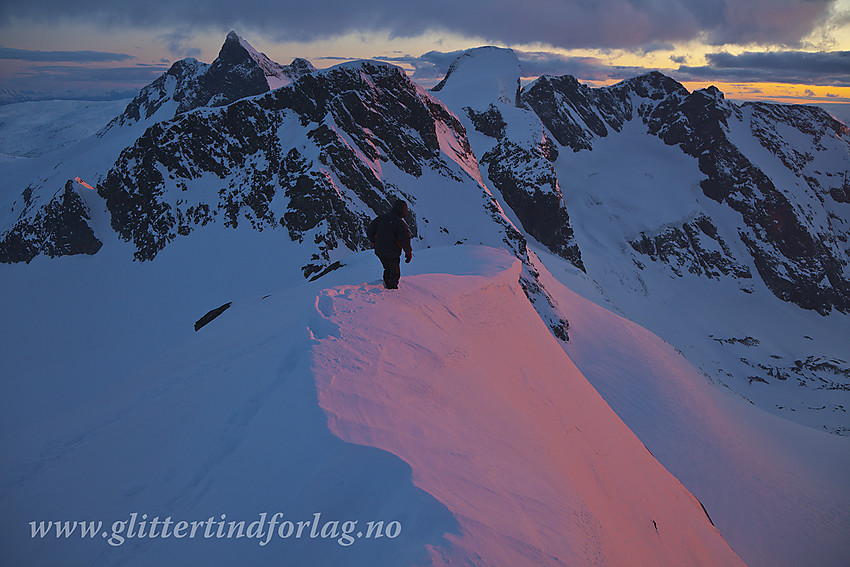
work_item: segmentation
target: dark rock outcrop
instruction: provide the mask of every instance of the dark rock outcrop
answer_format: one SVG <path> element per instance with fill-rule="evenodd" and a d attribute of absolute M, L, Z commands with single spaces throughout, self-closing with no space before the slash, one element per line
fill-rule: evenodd
<path fill-rule="evenodd" d="M 526 232 L 555 253 L 568 260 L 580 269 L 584 270 L 581 253 L 575 240 L 569 217 L 552 163 L 547 159 L 551 156 L 549 144 L 543 143 L 532 148 L 523 147 L 503 138 L 493 149 L 482 156 L 481 163 L 487 166 L 487 176 L 517 216 Z"/>
<path fill-rule="evenodd" d="M 695 219 L 680 226 L 669 227 L 650 237 L 643 233 L 640 239 L 629 242 L 633 249 L 646 256 L 651 260 L 664 263 L 678 276 L 682 276 L 685 271 L 710 278 L 717 279 L 724 276 L 731 276 L 736 278 L 749 279 L 752 275 L 748 267 L 738 262 L 710 219 L 703 214 Z"/>
<path fill-rule="evenodd" d="M 73 181 L 68 180 L 63 190 L 59 191 L 44 207 L 36 210 L 35 214 L 30 214 L 31 210 L 24 210 L 15 224 L 6 232 L 0 236 L 0 263 L 30 262 L 38 253 L 53 257 L 81 254 L 93 255 L 101 248 L 102 243 L 95 235 L 90 223 L 89 211 L 73 187 Z"/>
<path fill-rule="evenodd" d="M 134 243 L 138 260 L 151 260 L 169 241 L 219 217 L 230 227 L 248 221 L 258 230 L 283 226 L 292 239 L 315 247 L 313 260 L 303 268 L 306 277 L 323 269 L 331 262 L 330 253 L 341 246 L 355 251 L 365 247 L 364 225 L 369 219 L 363 208 L 374 214 L 388 210 L 391 199 L 401 191 L 386 183 L 364 159 L 389 163 L 410 176 L 421 176 L 425 168 L 450 177 L 458 174 L 443 160 L 437 128 L 456 132 L 460 152 L 474 161 L 462 124 L 441 105 L 423 93 L 397 67 L 365 62 L 306 76 L 263 97 L 238 101 L 220 110 L 199 109 L 148 129 L 119 159 L 98 187 L 112 216 L 112 226 L 121 237 Z M 204 176 L 218 189 L 199 197 L 180 199 L 182 188 Z M 288 124 L 304 131 L 303 141 L 295 144 L 278 136 L 278 130 Z M 286 208 L 273 206 L 276 200 Z"/>

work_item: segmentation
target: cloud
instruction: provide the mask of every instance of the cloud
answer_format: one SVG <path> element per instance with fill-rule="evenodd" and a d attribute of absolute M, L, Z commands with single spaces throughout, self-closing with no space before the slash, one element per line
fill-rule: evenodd
<path fill-rule="evenodd" d="M 463 54 L 464 50 L 448 52 L 431 51 L 419 56 L 404 55 L 402 56 L 375 56 L 376 60 L 402 65 L 406 64 L 414 68 L 414 70 L 412 78 L 419 83 L 432 86 L 444 77 L 453 61 Z"/>
<path fill-rule="evenodd" d="M 711 81 L 739 83 L 739 89 L 748 88 L 750 93 L 757 94 L 761 92 L 756 86 L 744 87 L 745 83 L 781 83 L 829 86 L 850 86 L 850 52 L 748 52 L 738 55 L 723 53 L 707 54 L 708 65 L 700 67 L 685 66 L 685 57 L 670 57 L 680 65 L 677 70 L 651 68 L 639 66 L 614 66 L 594 57 L 578 57 L 543 51 L 524 51 L 515 49 L 525 80 L 532 79 L 545 74 L 554 76 L 571 75 L 583 82 L 609 83 L 624 80 L 657 70 L 680 81 L 692 81 L 705 82 Z M 429 88 L 442 80 L 452 62 L 465 51 L 444 52 L 432 51 L 417 57 L 412 56 L 374 57 L 380 60 L 413 67 L 413 79 Z"/>
<path fill-rule="evenodd" d="M 647 72 L 644 67 L 618 66 L 613 66 L 597 58 L 569 56 L 548 52 L 532 52 L 516 51 L 524 77 L 537 77 L 545 74 L 556 76 L 570 74 L 581 80 L 596 81 L 623 80 Z"/>
<path fill-rule="evenodd" d="M 166 42 L 169 51 L 174 57 L 181 58 L 191 57 L 198 58 L 201 54 L 201 49 L 187 45 L 188 42 L 193 39 L 193 35 L 190 29 L 186 26 L 181 26 L 167 33 L 160 34 L 159 39 Z"/>
<path fill-rule="evenodd" d="M 600 0 L 589 2 L 585 0 L 495 0 L 479 1 L 434 0 L 415 2 L 398 2 L 394 0 L 314 0 L 310 2 L 255 0 L 249 3 L 226 0 L 76 0 L 5 0 L 0 7 L 0 25 L 20 21 L 62 21 L 69 18 L 115 25 L 150 28 L 158 26 L 244 28 L 256 29 L 277 40 L 312 41 L 352 32 L 384 31 L 391 37 L 414 37 L 430 31 L 444 31 L 502 44 L 547 44 L 564 48 L 586 47 L 637 48 L 693 39 L 705 39 L 714 43 L 742 43 L 795 44 L 828 19 L 834 0 Z"/>
<path fill-rule="evenodd" d="M 0 59 L 17 60 L 40 62 L 110 62 L 123 61 L 135 59 L 133 56 L 126 54 L 92 51 L 41 51 L 0 47 Z"/>
<path fill-rule="evenodd" d="M 736 56 L 725 52 L 706 55 L 708 65 L 700 67 L 680 66 L 677 71 L 679 79 L 765 82 L 821 85 L 826 86 L 850 86 L 850 51 L 819 52 L 784 51 L 786 52 L 746 52 Z"/>
<path fill-rule="evenodd" d="M 652 41 L 652 42 L 637 47 L 636 52 L 644 55 L 655 52 L 660 51 L 672 51 L 676 49 L 674 45 L 668 42 L 664 42 Z"/>
<path fill-rule="evenodd" d="M 524 51 L 515 49 L 514 52 L 519 59 L 522 75 L 526 79 L 536 78 L 542 75 L 560 76 L 568 74 L 585 81 L 601 81 L 622 80 L 646 73 L 648 69 L 640 67 L 612 66 L 596 58 L 590 57 L 577 57 L 542 51 Z M 417 57 L 408 55 L 388 57 L 375 57 L 375 59 L 401 65 L 405 64 L 413 67 L 413 79 L 426 86 L 432 86 L 444 78 L 451 63 L 464 53 L 464 50 L 448 52 L 431 51 Z"/>

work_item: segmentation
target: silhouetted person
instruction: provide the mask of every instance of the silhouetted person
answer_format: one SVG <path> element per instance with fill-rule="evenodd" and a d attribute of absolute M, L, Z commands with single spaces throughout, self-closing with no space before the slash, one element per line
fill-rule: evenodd
<path fill-rule="evenodd" d="M 407 202 L 398 199 L 393 206 L 392 212 L 381 215 L 371 221 L 367 229 L 367 236 L 384 268 L 383 278 L 386 289 L 397 289 L 400 277 L 400 262 L 401 252 L 404 251 L 406 256 L 406 263 L 412 260 L 411 237 L 410 230 L 404 219 L 408 211 Z"/>

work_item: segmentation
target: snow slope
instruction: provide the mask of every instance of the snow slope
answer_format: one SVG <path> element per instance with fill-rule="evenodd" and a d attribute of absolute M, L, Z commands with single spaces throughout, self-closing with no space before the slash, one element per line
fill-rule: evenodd
<path fill-rule="evenodd" d="M 284 281 L 275 266 L 260 267 L 251 256 L 238 269 L 227 256 L 219 273 L 206 253 L 195 263 L 177 247 L 156 263 L 146 263 L 109 278 L 93 271 L 88 293 L 79 278 L 68 281 L 71 301 L 61 295 L 49 305 L 57 319 L 84 318 L 93 331 L 86 337 L 72 329 L 42 329 L 49 356 L 67 357 L 68 368 L 41 368 L 43 362 L 30 360 L 34 368 L 15 368 L 17 380 L 3 380 L 3 399 L 26 404 L 17 421 L 2 428 L 1 446 L 4 456 L 0 478 L 0 544 L 5 560 L 17 565 L 233 565 L 351 565 L 380 564 L 417 563 L 427 542 L 437 542 L 453 523 L 444 508 L 411 484 L 409 468 L 392 455 L 343 443 L 328 431 L 318 405 L 310 365 L 309 321 L 321 319 L 313 308 L 320 284 L 305 283 L 270 294 L 250 289 Z M 317 511 L 330 520 L 402 520 L 406 536 L 396 545 L 383 543 L 347 547 L 330 540 L 273 540 L 263 547 L 259 539 L 223 540 L 129 540 L 115 547 L 99 536 L 92 542 L 30 539 L 30 520 L 101 520 L 109 532 L 114 521 L 127 521 L 133 512 L 190 521 L 226 516 L 233 520 L 256 521 L 262 513 L 284 512 L 286 519 L 310 520 Z M 200 294 L 207 302 L 218 293 L 225 293 L 235 306 L 196 334 L 191 323 L 201 314 L 193 297 Z M 31 344 L 38 340 L 25 329 L 20 340 L 4 325 L 4 344 Z M 65 402 L 51 403 L 56 393 L 69 393 Z M 229 232 L 227 243 L 251 231 Z M 165 280 L 169 273 L 186 287 Z M 223 303 L 223 299 L 209 303 L 207 309 Z"/>
<path fill-rule="evenodd" d="M 108 101 L 73 101 L 57 100 L 24 102 L 0 106 L 0 161 L 10 161 L 15 159 L 36 157 L 56 152 L 72 145 L 100 130 L 126 107 L 128 100 Z"/>
<path fill-rule="evenodd" d="M 466 128 L 470 143 L 482 166 L 482 176 L 512 221 L 538 249 L 555 276 L 570 288 L 654 332 L 675 346 L 719 387 L 729 389 L 762 408 L 807 426 L 843 435 L 850 429 L 847 346 L 850 318 L 837 311 L 819 314 L 780 300 L 762 277 L 744 235 L 748 230 L 740 213 L 706 195 L 701 185 L 707 177 L 698 160 L 671 141 L 651 135 L 639 109 L 652 108 L 669 88 L 670 101 L 689 94 L 682 86 L 661 75 L 640 77 L 609 89 L 591 89 L 568 77 L 541 79 L 536 95 L 532 85 L 521 93 L 522 109 L 511 95 L 520 77 L 518 58 L 511 50 L 479 47 L 461 55 L 434 94 L 455 112 Z M 846 256 L 847 203 L 835 201 L 823 188 L 842 184 L 849 157 L 843 137 L 823 127 L 822 118 L 807 108 L 751 105 L 732 108 L 721 129 L 748 158 L 769 175 L 815 241 L 833 247 L 840 266 Z M 692 126 L 694 137 L 709 135 L 707 123 Z M 561 81 L 561 86 L 544 96 L 545 85 Z M 800 282 L 814 282 L 824 276 L 799 277 Z M 708 147 L 721 147 L 722 137 L 710 142 Z M 794 238 L 807 239 L 803 231 Z"/>
<path fill-rule="evenodd" d="M 346 441 L 388 450 L 412 465 L 414 483 L 446 505 L 459 523 L 459 533 L 448 536 L 449 544 L 432 549 L 433 564 L 510 565 L 740 565 L 694 499 L 644 448 L 566 357 L 519 287 L 520 261 L 505 254 L 476 248 L 462 261 L 491 263 L 469 275 L 428 274 L 406 278 L 399 293 L 387 293 L 375 284 L 343 286 L 321 292 L 316 306 L 334 326 L 325 328 L 316 351 L 318 402 L 328 415 L 331 430 Z"/>
<path fill-rule="evenodd" d="M 120 565 L 248 564 L 255 565 L 383 565 L 444 564 L 505 565 L 640 564 L 741 565 L 686 488 L 656 462 L 571 363 L 520 290 L 518 261 L 503 251 L 470 247 L 429 249 L 416 257 L 415 275 L 406 275 L 399 293 L 391 294 L 363 281 L 378 272 L 374 256 L 360 253 L 324 282 L 307 283 L 238 302 L 198 333 L 177 341 L 147 362 L 135 363 L 88 402 L 30 418 L 28 426 L 2 430 L 4 459 L 0 488 L 0 544 L 13 564 Z M 125 539 L 112 523 L 138 517 L 211 522 L 252 521 L 282 511 L 284 520 L 337 520 L 398 522 L 402 530 L 393 536 L 341 545 L 341 536 L 274 538 L 262 546 L 259 538 Z M 95 538 L 31 538 L 29 521 L 96 520 L 105 522 Z"/>
<path fill-rule="evenodd" d="M 846 489 L 850 472 L 850 440 L 802 426 L 763 411 L 712 385 L 681 353 L 644 328 L 597 305 L 560 284 L 542 267 L 542 280 L 570 322 L 570 342 L 562 345 L 580 371 L 659 461 L 704 503 L 711 517 L 731 546 L 751 566 L 844 565 L 850 551 L 850 492 Z"/>
<path fill-rule="evenodd" d="M 185 243 L 169 248 L 159 260 L 101 275 L 96 263 L 107 256 L 33 260 L 39 278 L 9 277 L 3 307 L 21 320 L 37 299 L 13 309 L 27 285 L 48 290 L 58 279 L 66 289 L 43 307 L 68 327 L 38 329 L 37 319 L 17 330 L 4 326 L 4 374 L 18 377 L 3 382 L 2 467 L 0 471 L 0 547 L 14 564 L 113 565 L 249 564 L 254 565 L 560 565 L 741 565 L 720 535 L 748 565 L 839 565 L 846 555 L 848 440 L 791 424 L 716 391 L 677 352 L 650 333 L 562 289 L 540 264 L 541 276 L 571 323 L 569 345 L 557 342 L 520 289 L 518 260 L 502 250 L 464 246 L 419 249 L 413 263 L 403 266 L 402 289 L 392 295 L 378 286 L 379 264 L 370 252 L 348 256 L 343 267 L 314 282 L 285 281 L 279 267 L 260 267 L 247 257 L 239 269 L 218 271 L 208 252 L 254 232 L 233 230 L 216 242 L 207 231 L 207 253 Z M 283 512 L 279 520 L 341 522 L 315 538 L 222 538 L 147 539 L 113 537 L 113 523 L 144 515 L 174 521 L 251 522 Z M 32 539 L 29 521 L 102 521 L 106 536 Z M 350 546 L 340 544 L 343 521 L 399 523 L 401 530 L 394 538 L 358 539 Z M 233 306 L 195 334 L 190 326 L 195 317 L 229 300 Z M 39 340 L 48 348 L 40 361 L 16 351 Z M 183 290 L 161 279 L 182 265 Z M 717 526 L 715 530 L 689 490 L 698 496 Z M 87 335 L 74 330 L 74 322 L 88 320 Z"/>

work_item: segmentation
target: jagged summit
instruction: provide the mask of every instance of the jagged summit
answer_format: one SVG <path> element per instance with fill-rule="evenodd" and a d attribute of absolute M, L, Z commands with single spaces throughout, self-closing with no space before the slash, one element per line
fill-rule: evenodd
<path fill-rule="evenodd" d="M 186 95 L 179 103 L 177 113 L 185 112 L 201 106 L 222 106 L 244 97 L 261 94 L 270 90 L 270 81 L 275 84 L 281 80 L 280 66 L 255 50 L 234 32 L 229 32 L 217 58 L 207 71 L 196 76 L 190 88 L 186 90 Z"/>
<path fill-rule="evenodd" d="M 197 77 L 207 72 L 211 65 L 200 62 L 193 58 L 186 58 L 176 62 L 162 75 L 141 90 L 137 96 L 130 102 L 122 114 L 111 121 L 98 135 L 102 136 L 118 127 L 132 126 L 138 124 L 146 126 L 158 121 L 173 118 L 178 112 L 178 103 L 189 95 L 189 91 L 194 87 Z"/>
<path fill-rule="evenodd" d="M 288 75 L 293 81 L 300 77 L 307 74 L 316 72 L 317 70 L 309 60 L 298 57 L 297 56 L 289 65 L 283 67 L 290 74 Z"/>
<path fill-rule="evenodd" d="M 124 126 L 142 123 L 146 126 L 204 106 L 223 106 L 245 97 L 258 95 L 285 86 L 302 76 L 317 71 L 307 59 L 297 58 L 289 65 L 280 65 L 255 49 L 235 32 L 231 31 L 227 36 L 215 61 L 211 64 L 199 62 L 192 57 L 175 62 L 168 71 L 142 90 L 130 103 L 125 111 L 105 128 L 105 132 L 117 126 Z"/>
<path fill-rule="evenodd" d="M 315 68 L 308 60 L 296 57 L 290 65 L 286 66 L 273 61 L 264 54 L 258 51 L 234 31 L 230 31 L 219 55 L 220 60 L 233 57 L 234 64 L 239 65 L 244 59 L 243 50 L 256 63 L 263 72 L 270 91 L 288 84 L 305 74 L 315 72 Z"/>
<path fill-rule="evenodd" d="M 621 92 L 625 90 L 631 90 L 641 97 L 656 100 L 672 95 L 677 96 L 686 96 L 690 93 L 683 85 L 674 79 L 656 70 L 638 76 L 621 82 L 606 88 L 614 92 Z"/>

